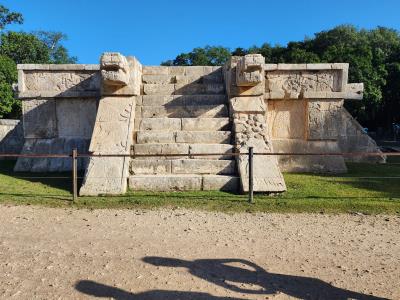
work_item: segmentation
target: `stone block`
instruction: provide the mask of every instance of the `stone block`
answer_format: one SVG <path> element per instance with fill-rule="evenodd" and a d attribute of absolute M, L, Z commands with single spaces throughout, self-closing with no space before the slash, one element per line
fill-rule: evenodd
<path fill-rule="evenodd" d="M 240 181 L 239 177 L 234 176 L 212 175 L 204 175 L 203 178 L 203 190 L 217 190 L 234 192 L 239 190 L 240 185 Z"/>
<path fill-rule="evenodd" d="M 210 117 L 228 117 L 228 111 L 226 105 L 203 105 L 201 106 L 162 106 L 164 107 L 156 106 L 142 106 L 141 117 L 144 118 L 164 117 L 175 118 Z"/>
<path fill-rule="evenodd" d="M 183 154 L 188 154 L 189 152 L 189 145 L 185 144 L 179 144 L 174 143 L 170 144 L 135 144 L 133 147 L 133 151 L 135 155 L 155 155 L 154 157 L 158 156 L 162 156 L 164 154 L 178 154 L 176 155 Z"/>
<path fill-rule="evenodd" d="M 332 68 L 332 64 L 328 63 L 311 63 L 306 65 L 307 70 L 330 70 Z"/>
<path fill-rule="evenodd" d="M 212 131 L 227 130 L 231 127 L 230 126 L 229 118 L 182 118 L 182 130 L 187 131 Z"/>
<path fill-rule="evenodd" d="M 267 117 L 268 127 L 269 132 L 268 133 L 271 138 L 303 139 L 307 138 L 306 137 L 306 131 L 308 127 L 306 120 L 307 105 L 307 101 L 303 100 L 294 101 L 290 100 L 270 100 L 268 103 Z"/>
<path fill-rule="evenodd" d="M 58 133 L 58 137 L 65 138 L 78 137 L 90 139 L 92 135 L 96 117 L 97 107 L 97 99 L 86 99 L 82 100 L 72 99 L 60 99 L 56 101 L 56 114 Z"/>
<path fill-rule="evenodd" d="M 280 63 L 279 65 L 278 63 L 278 70 L 306 70 L 307 68 L 307 64 L 284 64 Z"/>
<path fill-rule="evenodd" d="M 145 84 L 143 88 L 144 88 L 144 94 L 147 95 L 171 95 L 174 93 L 175 89 L 175 85 L 173 84 Z"/>
<path fill-rule="evenodd" d="M 222 160 L 200 159 L 180 159 L 178 160 L 171 160 L 171 169 L 172 173 L 177 174 L 235 174 L 235 160 Z"/>
<path fill-rule="evenodd" d="M 204 84 L 192 83 L 190 84 L 175 84 L 175 90 L 174 94 L 177 95 L 187 95 L 206 94 L 223 94 L 225 89 L 223 84 Z"/>
<path fill-rule="evenodd" d="M 171 75 L 184 75 L 186 72 L 186 68 L 188 67 L 178 66 L 169 66 L 168 69 L 168 74 Z"/>
<path fill-rule="evenodd" d="M 180 191 L 201 190 L 202 186 L 202 175 L 166 175 L 162 176 L 154 175 L 135 175 L 129 177 L 129 185 L 130 189 L 134 190 L 155 191 Z"/>
<path fill-rule="evenodd" d="M 204 159 L 233 159 L 233 155 L 228 155 L 233 152 L 233 146 L 228 144 L 191 144 L 189 147 L 189 152 L 191 156 L 191 158 Z M 202 155 L 200 156 L 195 154 L 211 154 L 209 155 Z"/>
<path fill-rule="evenodd" d="M 235 97 L 230 99 L 231 108 L 233 112 L 256 112 L 263 113 L 267 110 L 266 109 L 263 97 L 261 96 L 257 96 L 259 97 Z"/>
<path fill-rule="evenodd" d="M 170 103 L 174 100 L 174 96 L 170 95 L 146 95 L 142 96 L 142 105 L 145 106 L 159 106 L 164 105 Z"/>
<path fill-rule="evenodd" d="M 56 105 L 55 100 L 35 99 L 30 99 L 28 100 L 24 100 L 22 104 L 23 106 L 23 120 L 24 134 L 25 138 L 54 138 L 58 136 L 57 128 Z"/>
<path fill-rule="evenodd" d="M 165 66 L 143 66 L 143 71 L 142 69 L 143 75 L 168 75 L 169 73 L 169 68 Z"/>
<path fill-rule="evenodd" d="M 137 138 L 136 140 L 138 144 L 155 143 L 174 143 L 175 141 L 175 132 L 171 131 L 139 131 L 141 132 L 137 132 Z"/>
<path fill-rule="evenodd" d="M 308 103 L 308 139 L 314 140 L 327 139 L 337 139 L 342 122 L 341 116 L 341 109 L 343 104 L 343 100 L 331 101 L 327 101 L 310 100 Z"/>
<path fill-rule="evenodd" d="M 175 83 L 174 77 L 170 75 L 164 75 L 160 74 L 156 75 L 148 75 L 144 74 L 142 77 L 142 82 L 146 84 L 170 84 Z"/>
<path fill-rule="evenodd" d="M 170 174 L 171 172 L 171 164 L 172 160 L 164 159 L 132 159 L 130 163 L 130 174 L 134 175 L 143 174 Z"/>
<path fill-rule="evenodd" d="M 264 67 L 265 71 L 273 71 L 277 70 L 278 66 L 277 64 L 265 64 Z"/>
<path fill-rule="evenodd" d="M 364 84 L 362 83 L 354 83 L 350 84 L 347 84 L 345 90 L 345 94 L 343 98 L 348 99 L 358 100 L 362 100 L 363 98 L 364 88 Z"/>
<path fill-rule="evenodd" d="M 179 131 L 175 133 L 176 135 L 176 143 L 200 143 L 204 144 L 221 143 L 230 143 L 231 139 L 231 135 L 230 131 Z"/>
<path fill-rule="evenodd" d="M 179 118 L 145 118 L 141 120 L 140 126 L 140 130 L 146 131 L 157 130 L 162 131 L 160 130 L 171 131 L 177 131 L 182 129 L 180 123 L 184 121 Z"/>

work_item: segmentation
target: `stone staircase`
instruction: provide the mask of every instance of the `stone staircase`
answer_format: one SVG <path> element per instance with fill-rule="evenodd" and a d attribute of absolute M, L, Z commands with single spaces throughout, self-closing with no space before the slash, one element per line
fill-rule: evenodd
<path fill-rule="evenodd" d="M 181 190 L 218 190 L 235 191 L 239 186 L 239 179 L 236 174 L 236 165 L 234 157 L 228 155 L 208 156 L 200 156 L 195 154 L 220 153 L 231 153 L 233 149 L 231 131 L 231 124 L 228 113 L 227 98 L 224 87 L 222 69 L 215 67 L 143 67 L 143 73 L 142 77 L 143 85 L 142 97 L 136 107 L 134 141 L 131 153 L 143 155 L 154 154 L 160 156 L 154 157 L 143 157 L 131 159 L 130 168 L 129 187 L 134 190 L 168 191 Z M 189 156 L 164 156 L 164 154 L 189 154 Z"/>

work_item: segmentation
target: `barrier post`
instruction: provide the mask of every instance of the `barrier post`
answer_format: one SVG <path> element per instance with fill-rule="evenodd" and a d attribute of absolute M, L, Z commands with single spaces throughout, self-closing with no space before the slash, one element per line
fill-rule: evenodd
<path fill-rule="evenodd" d="M 253 192 L 253 147 L 249 147 L 248 151 L 248 157 L 249 175 L 249 197 L 248 202 L 250 203 L 254 203 Z"/>
<path fill-rule="evenodd" d="M 76 200 L 78 196 L 77 177 L 77 150 L 75 147 L 72 151 L 72 179 L 73 197 L 73 202 L 76 201 Z"/>

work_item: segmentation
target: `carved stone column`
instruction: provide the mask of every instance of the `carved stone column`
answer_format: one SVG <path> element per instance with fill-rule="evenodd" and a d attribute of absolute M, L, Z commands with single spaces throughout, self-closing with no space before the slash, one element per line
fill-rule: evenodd
<path fill-rule="evenodd" d="M 268 133 L 267 122 L 265 118 L 267 108 L 264 101 L 265 86 L 264 57 L 258 54 L 253 54 L 240 57 L 232 57 L 231 61 L 225 66 L 225 76 L 230 106 L 230 114 L 233 121 L 233 131 L 235 135 L 235 147 L 238 152 L 244 153 L 248 153 L 248 147 L 254 147 L 254 153 L 267 153 L 272 152 L 272 147 Z M 254 155 L 254 191 L 273 192 L 281 192 L 286 190 L 286 186 L 275 157 L 263 155 Z M 244 155 L 237 158 L 237 163 L 243 191 L 248 191 L 248 157 Z"/>
<path fill-rule="evenodd" d="M 136 101 L 136 96 L 140 95 L 141 70 L 142 66 L 135 58 L 125 57 L 118 53 L 103 53 L 100 64 L 102 80 L 102 96 L 100 100 L 94 129 L 89 149 L 89 151 L 95 154 L 118 154 L 129 155 L 131 146 L 133 142 L 132 134 L 134 126 L 134 116 Z M 80 195 L 121 194 L 127 191 L 127 180 L 129 173 L 129 156 L 124 157 L 92 157 L 87 168 L 83 185 L 80 191 Z"/>

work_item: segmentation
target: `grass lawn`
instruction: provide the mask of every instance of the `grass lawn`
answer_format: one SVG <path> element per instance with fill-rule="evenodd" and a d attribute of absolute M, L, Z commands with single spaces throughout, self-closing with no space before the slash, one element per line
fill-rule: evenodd
<path fill-rule="evenodd" d="M 372 165 L 356 163 L 348 164 L 349 172 L 338 176 L 306 174 L 284 174 L 288 191 L 282 194 L 273 196 L 262 194 L 255 194 L 255 204 L 247 204 L 247 195 L 239 195 L 222 192 L 128 192 L 125 196 L 81 197 L 72 204 L 70 173 L 47 173 L 43 174 L 33 173 L 13 173 L 14 161 L 0 161 L 0 204 L 42 205 L 56 207 L 99 208 L 155 208 L 159 207 L 182 208 L 190 208 L 228 212 L 301 212 L 324 213 L 349 213 L 356 212 L 368 214 L 375 214 L 380 213 L 400 215 L 400 160 L 389 160 L 388 165 Z M 35 179 L 22 177 L 39 177 Z M 51 179 L 52 175 L 59 177 Z"/>

